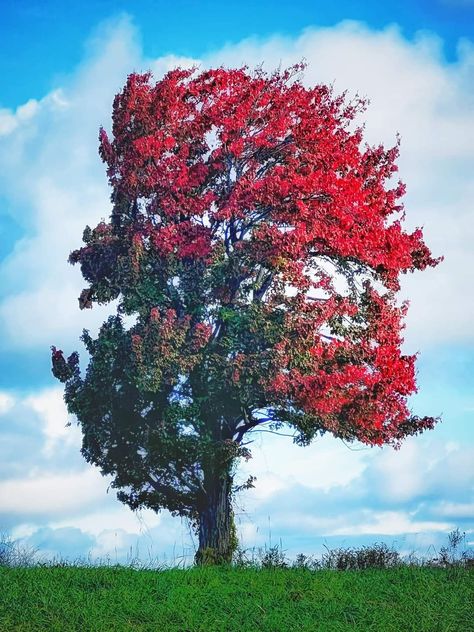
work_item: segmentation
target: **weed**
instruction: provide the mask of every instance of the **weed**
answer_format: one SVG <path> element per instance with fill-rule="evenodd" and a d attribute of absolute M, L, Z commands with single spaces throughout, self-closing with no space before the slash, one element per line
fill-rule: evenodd
<path fill-rule="evenodd" d="M 20 544 L 17 540 L 13 540 L 7 533 L 0 533 L 0 567 L 27 567 L 38 563 L 37 556 L 37 550 L 33 548 Z"/>
<path fill-rule="evenodd" d="M 322 568 L 334 570 L 355 570 L 378 569 L 387 569 L 396 567 L 400 565 L 402 561 L 398 552 L 384 543 L 376 543 L 369 546 L 364 546 L 360 548 L 342 548 L 329 550 L 326 546 L 326 551 L 323 555 L 320 563 Z"/>

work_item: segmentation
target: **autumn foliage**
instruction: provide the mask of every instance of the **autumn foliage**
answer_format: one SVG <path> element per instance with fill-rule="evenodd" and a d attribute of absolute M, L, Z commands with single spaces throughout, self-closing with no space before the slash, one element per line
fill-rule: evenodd
<path fill-rule="evenodd" d="M 396 303 L 400 274 L 436 265 L 418 228 L 412 234 L 403 229 L 403 184 L 394 180 L 398 147 L 366 146 L 356 117 L 366 108 L 364 100 L 336 96 L 328 86 L 305 87 L 300 80 L 301 65 L 269 75 L 260 70 L 173 70 L 155 84 L 149 74 L 132 74 L 114 101 L 112 135 L 100 130 L 100 150 L 112 189 L 112 211 L 108 220 L 84 231 L 84 246 L 70 254 L 70 262 L 79 264 L 87 284 L 79 299 L 81 309 L 118 299 L 117 313 L 104 323 L 96 340 L 85 331 L 82 338 L 91 358 L 85 377 L 81 376 L 77 353 L 66 358 L 53 347 L 53 373 L 66 384 L 65 400 L 83 427 L 83 455 L 113 477 L 121 499 L 133 507 L 166 508 L 195 520 L 200 536 L 200 551 L 217 549 L 228 558 L 233 471 L 237 458 L 251 456 L 242 439 L 264 425 L 276 431 L 284 425 L 293 429 L 296 442 L 304 445 L 327 431 L 347 441 L 358 440 L 370 445 L 399 445 L 403 438 L 434 426 L 436 419 L 411 415 L 406 398 L 415 392 L 415 358 L 401 353 L 403 318 L 408 306 Z"/>

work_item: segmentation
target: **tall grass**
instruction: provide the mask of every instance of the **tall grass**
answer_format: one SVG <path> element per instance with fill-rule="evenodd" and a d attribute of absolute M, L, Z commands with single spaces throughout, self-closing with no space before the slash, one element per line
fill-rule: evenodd
<path fill-rule="evenodd" d="M 293 562 L 287 558 L 281 546 L 249 551 L 240 551 L 233 565 L 225 567 L 170 568 L 161 570 L 143 569 L 106 564 L 31 563 L 26 565 L 11 563 L 0 567 L 0 631 L 43 632 L 116 632 L 120 631 L 181 632 L 278 632 L 282 631 L 333 632 L 357 631 L 364 632 L 474 632 L 472 612 L 474 601 L 474 567 L 471 557 L 462 549 L 463 535 L 457 530 L 450 534 L 447 545 L 431 560 L 402 559 L 397 552 L 381 543 L 369 547 L 329 550 L 319 559 L 300 554 Z"/>
<path fill-rule="evenodd" d="M 121 567 L 63 567 L 0 568 L 0 629 L 5 632 L 69 632 L 161 631 L 166 632 L 219 632 L 340 631 L 350 630 L 386 632 L 468 632 L 473 631 L 472 606 L 474 598 L 474 571 L 461 567 L 454 577 L 444 569 L 417 566 L 357 571 L 310 570 L 303 568 L 219 568 L 207 567 L 158 571 L 129 569 Z"/>
<path fill-rule="evenodd" d="M 37 562 L 37 550 L 22 544 L 17 540 L 12 539 L 7 533 L 0 533 L 0 567 L 25 567 L 33 565 Z"/>

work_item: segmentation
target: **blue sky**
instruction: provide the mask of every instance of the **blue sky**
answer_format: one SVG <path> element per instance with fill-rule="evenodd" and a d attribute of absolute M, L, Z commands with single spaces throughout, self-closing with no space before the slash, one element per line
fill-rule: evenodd
<path fill-rule="evenodd" d="M 142 0 L 138 2 L 118 2 L 113 0 L 79 3 L 66 3 L 61 0 L 2 2 L 2 34 L 0 62 L 0 74 L 5 80 L 2 87 L 2 105 L 12 107 L 32 97 L 38 98 L 61 83 L 62 78 L 83 59 L 84 42 L 100 22 L 123 12 L 132 16 L 139 27 L 143 50 L 147 57 L 157 57 L 170 53 L 188 56 L 198 56 L 217 50 L 229 42 L 238 42 L 253 35 L 263 38 L 278 33 L 294 36 L 310 25 L 332 26 L 343 20 L 359 20 L 376 29 L 380 29 L 391 23 L 399 24 L 405 36 L 412 39 L 420 30 L 430 30 L 443 38 L 445 58 L 454 60 L 459 37 L 474 38 L 474 3 L 469 0 L 429 0 L 410 2 L 399 0 L 378 0 L 326 2 L 318 0 L 300 0 L 276 3 L 272 0 L 230 0 L 224 4 L 211 0 L 166 2 L 158 0 Z"/>
<path fill-rule="evenodd" d="M 348 447 L 327 436 L 304 450 L 292 445 L 290 439 L 261 434 L 254 442 L 253 459 L 240 470 L 243 481 L 249 473 L 257 474 L 257 487 L 237 498 L 238 529 L 246 547 L 281 542 L 290 554 L 320 552 L 323 543 L 342 545 L 383 540 L 405 551 L 415 549 L 422 553 L 444 542 L 450 529 L 460 526 L 474 542 L 474 398 L 473 271 L 474 209 L 474 2 L 467 0 L 416 2 L 305 2 L 161 2 L 119 3 L 106 0 L 78 5 L 56 1 L 4 3 L 0 31 L 0 336 L 0 528 L 51 556 L 107 556 L 121 560 L 137 549 L 144 560 L 153 555 L 172 559 L 193 549 L 187 525 L 163 512 L 134 514 L 117 502 L 107 480 L 80 457 L 80 434 L 76 426 L 64 427 L 68 420 L 60 390 L 50 372 L 49 345 L 82 350 L 78 338 L 83 327 L 96 331 L 110 310 L 106 307 L 80 313 L 76 299 L 83 285 L 79 271 L 66 263 L 68 253 L 79 245 L 83 227 L 107 216 L 110 208 L 105 172 L 96 152 L 98 126 L 109 124 L 112 100 L 130 71 L 152 69 L 157 78 L 174 65 L 264 65 L 269 68 L 307 59 L 306 83 L 333 83 L 336 90 L 367 95 L 372 102 L 365 116 L 367 141 L 393 143 L 397 132 L 402 136 L 400 172 L 409 189 L 405 200 L 408 227 L 424 225 L 426 239 L 435 255 L 445 254 L 445 261 L 437 269 L 403 278 L 403 296 L 411 300 L 405 339 L 406 352 L 418 352 L 418 394 L 410 401 L 415 414 L 442 415 L 443 421 L 432 432 L 409 440 L 399 451 Z"/>

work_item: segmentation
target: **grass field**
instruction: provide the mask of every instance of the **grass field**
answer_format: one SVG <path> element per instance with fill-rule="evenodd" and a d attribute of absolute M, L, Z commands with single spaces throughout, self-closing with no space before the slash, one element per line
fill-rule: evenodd
<path fill-rule="evenodd" d="M 406 567 L 355 571 L 309 570 L 305 569 L 209 568 L 172 569 L 159 571 L 130 569 L 122 567 L 37 566 L 28 568 L 0 568 L 0 631 L 115 632 L 121 631 L 186 632 L 326 631 L 427 632 L 474 632 L 474 570 L 465 568 Z"/>

